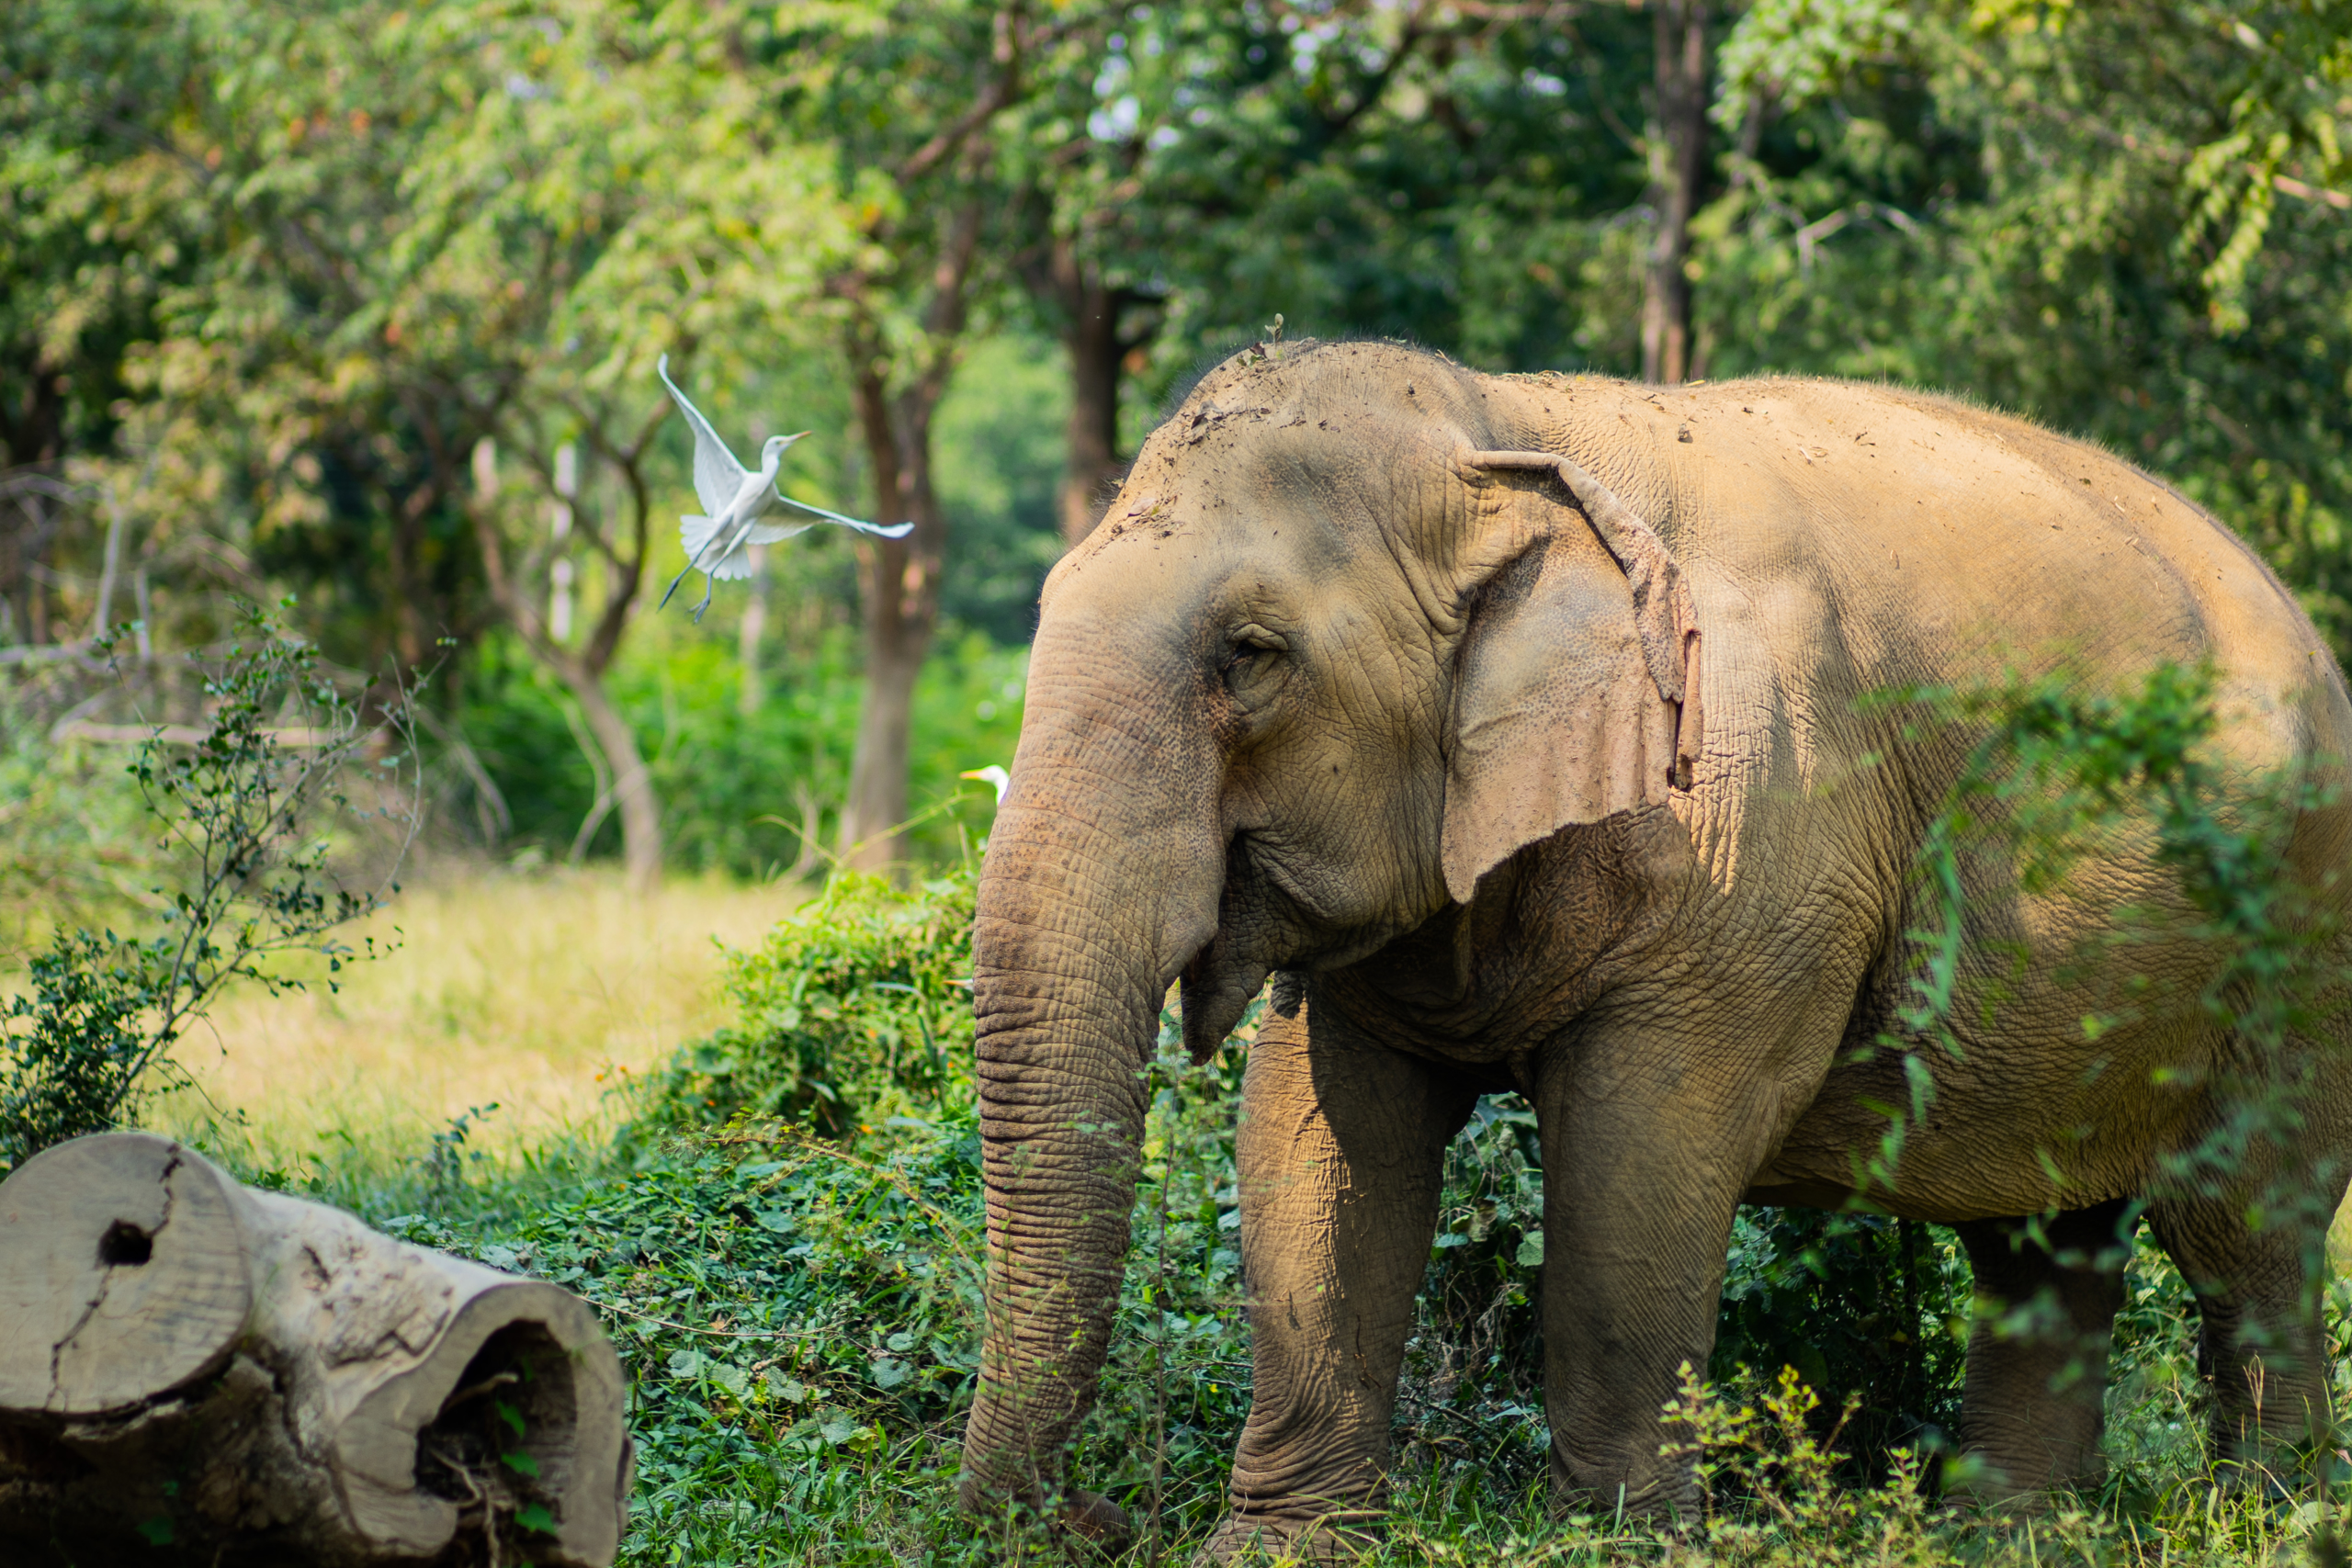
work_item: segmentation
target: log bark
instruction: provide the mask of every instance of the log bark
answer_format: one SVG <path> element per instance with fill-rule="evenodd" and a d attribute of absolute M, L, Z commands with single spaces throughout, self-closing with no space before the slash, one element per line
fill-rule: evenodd
<path fill-rule="evenodd" d="M 475 1568 L 479 1565 L 605 1568 L 617 1551 L 632 1471 L 620 1363 L 589 1307 L 567 1291 L 392 1240 L 323 1205 L 243 1188 L 188 1148 L 153 1134 L 110 1134 L 62 1144 L 28 1161 L 0 1185 L 0 1560 L 17 1568 L 268 1564 L 301 1568 Z"/>

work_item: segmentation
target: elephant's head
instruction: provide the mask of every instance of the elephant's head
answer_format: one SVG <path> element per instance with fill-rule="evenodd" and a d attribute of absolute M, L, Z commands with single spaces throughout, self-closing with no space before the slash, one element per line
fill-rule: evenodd
<path fill-rule="evenodd" d="M 1196 1056 L 1213 1052 L 1272 970 L 1328 968 L 1363 958 L 1473 892 L 1482 873 L 1559 828 L 1663 797 L 1696 747 L 1696 714 L 1681 705 L 1697 643 L 1687 593 L 1657 538 L 1580 467 L 1542 453 L 1542 388 L 1480 376 L 1400 346 L 1356 344 L 1249 351 L 1219 367 L 1151 437 L 1102 525 L 1050 576 L 1031 663 L 1025 723 L 979 888 L 975 987 L 988 1197 L 989 1319 L 978 1397 L 967 1431 L 963 1487 L 972 1505 L 1058 1492 L 1061 1450 L 1092 1398 L 1126 1248 L 1145 1106 L 1143 1075 L 1167 987 L 1181 980 L 1185 1036 Z M 1090 1499 L 1073 1516 L 1083 1529 L 1116 1515 Z"/>

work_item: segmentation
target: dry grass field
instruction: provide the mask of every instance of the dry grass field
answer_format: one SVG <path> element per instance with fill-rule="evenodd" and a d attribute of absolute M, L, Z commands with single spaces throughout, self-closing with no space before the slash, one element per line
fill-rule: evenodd
<path fill-rule="evenodd" d="M 649 900 L 631 897 L 616 871 L 447 874 L 401 893 L 391 908 L 347 935 L 399 942 L 388 957 L 345 968 L 338 992 L 314 982 L 306 992 L 272 997 L 256 985 L 236 992 L 181 1043 L 176 1055 L 198 1087 L 165 1098 L 155 1119 L 183 1131 L 240 1112 L 255 1156 L 295 1165 L 334 1145 L 417 1151 L 471 1107 L 497 1104 L 470 1132 L 470 1147 L 507 1153 L 561 1133 L 597 1127 L 613 1071 L 639 1069 L 721 1021 L 719 943 L 747 945 L 808 895 L 795 885 L 744 886 L 716 880 L 674 880 Z"/>

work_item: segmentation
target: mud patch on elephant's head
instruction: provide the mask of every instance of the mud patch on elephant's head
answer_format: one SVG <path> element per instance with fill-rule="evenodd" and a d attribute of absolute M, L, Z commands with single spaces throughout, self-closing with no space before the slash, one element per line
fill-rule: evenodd
<path fill-rule="evenodd" d="M 1189 517 L 1176 507 L 1174 495 L 1147 494 L 1123 507 L 1115 506 L 1098 525 L 1096 536 L 1107 541 L 1131 536 L 1162 541 L 1172 537 L 1188 525 Z"/>

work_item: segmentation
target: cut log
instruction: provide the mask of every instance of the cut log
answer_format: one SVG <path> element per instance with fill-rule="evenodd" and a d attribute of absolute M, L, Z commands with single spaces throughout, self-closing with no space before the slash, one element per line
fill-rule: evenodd
<path fill-rule="evenodd" d="M 590 1309 L 571 1292 L 390 1239 L 323 1205 L 243 1188 L 188 1148 L 151 1134 L 115 1134 L 75 1140 L 43 1152 L 0 1183 L 0 1562 L 14 1568 L 264 1564 L 277 1568 L 605 1567 L 617 1550 L 632 1472 L 620 1362 Z"/>

